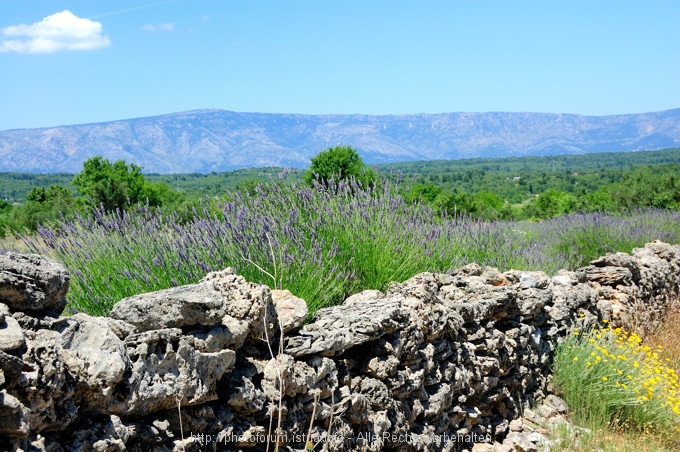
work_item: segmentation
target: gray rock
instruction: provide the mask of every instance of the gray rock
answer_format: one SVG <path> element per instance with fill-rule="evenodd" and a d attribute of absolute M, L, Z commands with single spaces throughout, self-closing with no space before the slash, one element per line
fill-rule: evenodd
<path fill-rule="evenodd" d="M 482 268 L 478 264 L 474 263 L 470 263 L 452 272 L 455 275 L 476 276 L 480 276 L 482 273 Z"/>
<path fill-rule="evenodd" d="M 568 407 L 565 401 L 561 398 L 553 394 L 549 394 L 543 403 L 551 406 L 560 414 L 566 414 L 568 410 Z"/>
<path fill-rule="evenodd" d="M 281 328 L 285 334 L 288 332 L 302 326 L 308 314 L 308 309 L 306 301 L 293 295 L 289 290 L 272 290 L 271 295 Z"/>
<path fill-rule="evenodd" d="M 226 313 L 225 301 L 220 292 L 216 291 L 208 284 L 192 284 L 154 292 L 141 294 L 124 299 L 115 304 L 110 313 L 111 318 L 124 321 L 135 326 L 141 332 L 166 328 L 178 328 L 195 325 L 213 325 L 218 324 Z"/>
<path fill-rule="evenodd" d="M 514 432 L 518 432 L 522 430 L 523 424 L 522 420 L 520 417 L 519 419 L 515 419 L 509 422 L 509 430 Z"/>
<path fill-rule="evenodd" d="M 238 320 L 226 314 L 222 320 L 221 325 L 214 326 L 207 331 L 200 329 L 193 329 L 188 331 L 187 335 L 193 338 L 193 346 L 198 350 L 202 352 L 213 353 L 227 348 L 236 350 L 242 347 L 247 337 L 249 330 L 249 326 L 247 322 Z"/>
<path fill-rule="evenodd" d="M 618 284 L 623 284 L 628 285 L 632 282 L 633 276 L 632 272 L 628 268 L 622 267 L 611 267 L 613 266 L 598 267 L 591 265 L 583 269 L 586 273 L 588 280 L 592 282 L 596 282 L 602 285 L 614 286 Z"/>
<path fill-rule="evenodd" d="M 659 241 L 660 240 L 655 240 L 654 242 L 646 244 L 645 248 L 650 250 L 657 255 L 662 259 L 668 261 L 677 261 L 680 257 L 680 245 L 673 245 Z"/>
<path fill-rule="evenodd" d="M 264 285 L 248 282 L 241 276 L 235 274 L 228 268 L 222 271 L 209 273 L 198 283 L 209 285 L 222 296 L 226 310 L 226 314 L 240 321 L 245 321 L 249 326 L 248 339 L 258 342 L 265 338 L 265 331 L 271 338 L 277 326 L 276 312 L 272 301 L 270 288 Z"/>
<path fill-rule="evenodd" d="M 17 398 L 11 395 L 4 389 L 0 391 L 0 434 L 9 437 L 27 437 L 30 431 L 27 415 L 28 410 Z"/>
<path fill-rule="evenodd" d="M 130 365 L 125 345 L 109 326 L 107 319 L 94 317 L 80 313 L 65 319 L 64 323 L 57 329 L 61 333 L 62 341 L 62 347 L 60 357 L 69 372 L 76 380 L 79 387 L 78 398 L 87 411 L 98 413 L 106 405 L 107 399 L 111 397 L 116 385 L 121 382 Z"/>
<path fill-rule="evenodd" d="M 6 254 L 0 254 L 0 302 L 6 304 L 11 311 L 24 311 L 28 312 L 45 311 L 51 311 L 57 314 L 61 313 L 66 305 L 65 295 L 68 289 L 70 275 L 63 265 L 39 255 L 24 255 L 10 252 Z"/>
<path fill-rule="evenodd" d="M 384 298 L 384 294 L 377 290 L 365 290 L 361 292 L 353 295 L 352 295 L 345 299 L 342 305 L 348 306 L 352 305 L 356 303 L 360 304 L 365 304 L 365 302 L 370 302 L 378 300 Z"/>
<path fill-rule="evenodd" d="M 538 414 L 542 417 L 546 419 L 550 418 L 559 414 L 558 410 L 553 406 L 548 404 L 543 403 L 538 409 Z"/>
<path fill-rule="evenodd" d="M 0 304 L 0 351 L 4 351 L 6 352 L 18 349 L 25 345 L 25 338 L 20 326 L 16 319 L 13 318 L 7 306 L 1 303 Z"/>
<path fill-rule="evenodd" d="M 140 332 L 135 326 L 129 323 L 122 320 L 119 320 L 107 317 L 105 319 L 109 327 L 119 339 L 124 340 L 128 336 L 132 334 L 136 334 Z"/>
<path fill-rule="evenodd" d="M 597 267 L 624 267 L 634 273 L 638 271 L 639 266 L 638 261 L 636 258 L 625 253 L 619 253 L 613 254 L 608 254 L 591 261 L 590 265 Z"/>
<path fill-rule="evenodd" d="M 572 279 L 567 275 L 557 275 L 552 278 L 552 280 L 555 285 L 566 286 L 571 286 L 572 284 Z"/>
<path fill-rule="evenodd" d="M 249 335 L 254 341 L 264 336 L 265 323 L 263 319 L 266 313 L 268 333 L 272 334 L 276 321 L 276 314 L 271 301 L 270 291 L 268 287 L 247 282 L 243 277 L 234 274 L 230 268 L 219 272 L 211 272 L 198 283 L 134 296 L 119 301 L 113 308 L 110 315 L 113 319 L 122 320 L 133 325 L 141 332 L 165 328 L 179 328 L 196 325 L 209 326 L 220 324 L 226 314 L 249 325 Z"/>
<path fill-rule="evenodd" d="M 533 317 L 541 313 L 544 307 L 552 301 L 552 291 L 545 289 L 543 290 L 535 288 L 523 288 L 524 290 L 519 291 L 516 298 L 517 312 L 527 318 Z"/>
<path fill-rule="evenodd" d="M 390 392 L 386 385 L 378 379 L 370 378 L 363 378 L 358 380 L 354 385 L 354 390 L 358 393 L 366 397 L 373 409 L 378 410 L 385 410 L 390 408 L 393 402 Z"/>
<path fill-rule="evenodd" d="M 527 435 L 517 432 L 511 432 L 506 438 L 503 442 L 503 445 L 510 446 L 512 451 L 521 452 L 537 452 L 538 450 L 536 444 L 531 441 Z"/>
<path fill-rule="evenodd" d="M 526 274 L 522 274 L 520 277 L 520 284 L 522 289 L 526 289 L 538 287 L 539 283 L 538 279 L 530 275 Z"/>
<path fill-rule="evenodd" d="M 16 393 L 22 402 L 29 410 L 27 417 L 31 431 L 35 432 L 64 430 L 78 417 L 77 398 L 75 391 L 75 383 L 63 361 L 63 345 L 62 336 L 56 331 L 42 329 L 37 331 L 23 330 L 26 337 L 26 351 L 22 356 L 23 363 L 21 377 L 14 382 L 22 389 Z"/>
<path fill-rule="evenodd" d="M 636 306 L 646 306 L 650 321 L 666 312 L 680 285 L 680 248 L 657 242 L 628 255 L 608 255 L 575 272 L 560 271 L 552 279 L 541 272 L 508 271 L 501 275 L 494 269 L 470 265 L 449 275 L 422 273 L 402 283 L 392 283 L 386 293 L 368 290 L 348 298 L 342 306 L 320 310 L 314 321 L 279 343 L 278 324 L 291 325 L 276 308 L 267 286 L 251 284 L 229 270 L 209 274 L 203 281 L 180 290 L 147 295 L 141 303 L 124 302 L 116 319 L 95 319 L 82 314 L 58 319 L 38 310 L 30 314 L 0 308 L 0 333 L 7 318 L 15 319 L 26 344 L 8 352 L 0 349 L 0 448 L 57 452 L 62 450 L 203 450 L 206 444 L 194 434 L 198 432 L 213 440 L 238 437 L 225 448 L 266 448 L 258 437 L 268 433 L 270 424 L 302 439 L 279 445 L 285 450 L 301 450 L 310 424 L 314 440 L 328 439 L 329 450 L 358 450 L 449 451 L 474 447 L 472 443 L 484 441 L 495 450 L 531 450 L 551 443 L 545 427 L 566 419 L 566 405 L 556 396 L 547 367 L 556 342 L 573 331 L 610 317 L 613 322 L 641 314 L 630 311 Z M 382 433 L 410 435 L 408 444 L 382 443 Z"/>
<path fill-rule="evenodd" d="M 242 377 L 239 385 L 233 387 L 232 391 L 229 393 L 227 403 L 235 412 L 249 415 L 261 411 L 265 405 L 267 399 L 263 390 L 256 388 L 252 381 L 244 376 Z M 278 400 L 278 391 L 274 388 L 269 395 L 276 398 L 269 398 L 269 401 Z"/>
<path fill-rule="evenodd" d="M 2 384 L 8 383 L 10 384 L 14 383 L 21 378 L 22 371 L 26 369 L 28 365 L 20 358 L 0 350 L 0 370 L 2 373 Z"/>
<path fill-rule="evenodd" d="M 509 283 L 506 277 L 495 268 L 487 266 L 481 276 L 485 281 L 488 284 L 495 286 L 503 286 Z"/>
<path fill-rule="evenodd" d="M 285 352 L 293 356 L 300 356 L 319 353 L 325 356 L 332 356 L 340 353 L 352 347 L 377 338 L 384 334 L 388 334 L 407 324 L 409 320 L 409 310 L 402 308 L 398 301 L 386 298 L 377 301 L 369 300 L 360 300 L 347 305 L 343 305 L 319 310 L 316 315 L 315 322 L 304 326 L 298 335 L 286 338 Z"/>
<path fill-rule="evenodd" d="M 316 371 L 304 362 L 296 361 L 292 356 L 285 354 L 279 354 L 276 358 L 269 361 L 265 367 L 262 385 L 265 393 L 269 400 L 277 400 L 280 388 L 285 396 L 293 397 L 299 394 L 305 394 L 316 385 Z M 278 385 L 282 384 L 282 388 Z"/>
<path fill-rule="evenodd" d="M 73 440 L 64 445 L 68 451 L 80 451 L 84 452 L 88 451 L 101 452 L 123 452 L 128 450 L 125 444 L 135 433 L 135 428 L 124 424 L 118 416 L 112 415 L 102 422 L 89 422 L 86 427 L 74 432 L 73 436 Z"/>
<path fill-rule="evenodd" d="M 372 376 L 381 380 L 383 380 L 395 374 L 400 362 L 397 357 L 391 355 L 386 357 L 375 357 L 370 360 L 367 365 L 367 373 Z"/>
<path fill-rule="evenodd" d="M 178 329 L 165 329 L 140 333 L 126 338 L 127 353 L 131 362 L 130 373 L 125 386 L 116 388 L 117 393 L 110 399 L 106 401 L 102 411 L 121 416 L 139 416 L 165 409 L 176 408 L 179 399 L 183 405 L 194 405 L 217 399 L 216 383 L 226 373 L 233 369 L 235 361 L 235 351 L 225 350 L 215 353 L 202 353 L 193 348 L 182 335 L 182 331 Z"/>

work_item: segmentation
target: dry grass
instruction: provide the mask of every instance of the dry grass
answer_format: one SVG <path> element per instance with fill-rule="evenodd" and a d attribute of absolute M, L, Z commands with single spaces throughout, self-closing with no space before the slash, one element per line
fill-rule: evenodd
<path fill-rule="evenodd" d="M 680 369 L 680 299 L 676 299 L 671 304 L 659 327 L 645 338 L 645 343 L 654 349 L 660 348 L 660 357 L 665 361 L 667 360 L 669 367 L 676 369 Z"/>
<path fill-rule="evenodd" d="M 13 233 L 7 232 L 5 237 L 0 239 L 0 251 L 4 250 L 9 251 L 20 253 L 28 253 L 30 252 L 25 244 L 22 239 L 19 238 L 15 235 Z"/>
<path fill-rule="evenodd" d="M 549 448 L 550 452 L 590 452 L 594 451 L 609 452 L 670 452 L 676 450 L 665 445 L 663 440 L 647 434 L 643 435 L 605 429 L 597 429 L 575 435 L 572 429 L 562 425 L 558 425 L 551 436 L 552 443 Z"/>

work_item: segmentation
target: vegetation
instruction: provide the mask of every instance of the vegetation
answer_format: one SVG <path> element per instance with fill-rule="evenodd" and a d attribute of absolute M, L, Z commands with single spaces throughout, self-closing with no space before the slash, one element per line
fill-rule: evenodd
<path fill-rule="evenodd" d="M 552 452 L 590 452 L 594 451 L 603 452 L 673 452 L 677 450 L 672 444 L 668 446 L 667 442 L 648 433 L 642 435 L 638 432 L 630 432 L 623 429 L 613 429 L 609 427 L 601 428 L 586 428 L 570 425 L 564 421 L 550 428 L 550 445 L 548 449 Z M 547 448 L 538 450 L 548 450 Z"/>
<path fill-rule="evenodd" d="M 141 171 L 141 167 L 134 164 L 127 164 L 122 160 L 111 162 L 98 156 L 89 159 L 84 162 L 82 171 L 74 177 L 72 184 L 84 199 L 96 206 L 101 206 L 108 211 L 119 209 L 124 209 L 144 201 L 153 207 L 162 205 L 165 200 L 172 199 L 174 194 L 165 183 L 161 182 L 154 183 L 147 181 Z"/>
<path fill-rule="evenodd" d="M 0 236 L 12 231 L 35 231 L 39 225 L 57 225 L 63 213 L 68 216 L 75 206 L 75 202 L 70 191 L 59 185 L 52 185 L 47 189 L 40 187 L 34 187 L 26 197 L 26 202 L 19 208 L 15 207 L 4 201 L 0 201 Z"/>
<path fill-rule="evenodd" d="M 316 183 L 322 183 L 333 179 L 337 181 L 353 179 L 359 181 L 365 186 L 372 184 L 375 180 L 375 174 L 373 170 L 365 165 L 356 150 L 350 146 L 335 146 L 321 152 L 311 159 L 311 164 L 308 170 L 304 173 L 303 179 L 307 185 L 312 186 Z"/>
<path fill-rule="evenodd" d="M 176 211 L 153 210 L 142 204 L 129 211 L 106 212 L 96 208 L 90 216 L 76 216 L 75 220 L 63 222 L 58 229 L 41 228 L 37 237 L 26 240 L 33 251 L 51 254 L 75 273 L 69 294 L 70 308 L 103 316 L 117 300 L 138 293 L 195 282 L 211 270 L 232 267 L 248 279 L 282 287 L 307 300 L 312 311 L 341 301 L 346 295 L 365 289 L 384 290 L 391 281 L 401 281 L 421 271 L 447 271 L 470 262 L 506 269 L 539 269 L 554 272 L 560 268 L 573 268 L 606 252 L 625 251 L 655 239 L 680 242 L 680 212 L 652 210 L 615 216 L 598 213 L 570 215 L 539 223 L 483 222 L 465 215 L 437 217 L 426 204 L 419 202 L 409 204 L 399 194 L 399 187 L 386 180 L 374 189 L 364 188 L 360 182 L 337 183 L 332 180 L 315 186 L 270 184 L 258 186 L 253 194 L 246 192 L 233 193 L 227 201 L 214 200 L 204 204 L 189 218 L 182 218 Z"/>
<path fill-rule="evenodd" d="M 509 166 L 532 162 L 539 171 L 512 173 L 487 161 L 464 161 L 456 171 L 445 162 L 436 170 L 406 178 L 394 171 L 368 169 L 352 147 L 335 147 L 319 154 L 305 175 L 278 169 L 260 170 L 266 184 L 246 171 L 231 181 L 236 191 L 226 192 L 219 175 L 173 175 L 176 190 L 154 176 L 145 177 L 136 165 L 91 158 L 69 184 L 30 187 L 20 207 L 0 201 L 0 226 L 39 232 L 23 239 L 30 251 L 47 254 L 63 262 L 73 272 L 67 310 L 105 316 L 117 300 L 134 294 L 196 282 L 209 271 L 231 267 L 248 280 L 288 289 L 308 302 L 311 313 L 364 289 L 385 290 L 391 281 L 402 281 L 421 271 L 446 272 L 470 262 L 506 269 L 542 270 L 552 273 L 561 268 L 574 269 L 607 252 L 626 251 L 655 239 L 680 243 L 680 193 L 678 149 L 637 155 L 629 160 L 655 166 L 597 167 L 591 156 L 584 156 L 582 169 L 557 169 L 577 158 L 552 158 L 553 171 L 540 170 L 546 159 L 509 160 Z M 610 328 L 580 332 L 556 348 L 555 381 L 574 413 L 576 422 L 592 430 L 574 442 L 572 431 L 558 432 L 557 450 L 586 450 L 590 447 L 605 450 L 623 450 L 608 444 L 641 432 L 651 437 L 634 450 L 674 449 L 680 442 L 680 387 L 674 370 L 678 365 L 680 313 L 673 325 L 664 327 L 645 344 L 636 334 Z M 183 183 L 204 184 L 191 195 L 180 188 Z M 197 193 L 213 195 L 200 201 Z M 615 154 L 605 156 L 618 163 Z"/>
<path fill-rule="evenodd" d="M 172 191 L 165 182 L 148 182 L 141 172 L 141 167 L 120 160 L 113 163 L 101 157 L 93 157 L 84 162 L 83 171 L 73 177 L 71 184 L 81 196 L 75 199 L 70 189 L 60 185 L 50 185 L 47 189 L 42 186 L 30 188 L 24 204 L 16 208 L 5 201 L 0 206 L 0 230 L 5 233 L 10 230 L 24 232 L 35 231 L 39 225 L 47 226 L 57 224 L 62 217 L 73 218 L 76 207 L 81 213 L 86 206 L 98 206 L 109 212 L 118 209 L 123 210 L 142 202 L 154 207 L 164 204 L 171 205 L 181 199 L 180 194 Z"/>
<path fill-rule="evenodd" d="M 596 431 L 606 430 L 649 435 L 657 442 L 671 450 L 680 446 L 680 381 L 675 370 L 676 361 L 664 356 L 664 346 L 658 344 L 654 334 L 646 342 L 635 333 L 609 327 L 587 331 L 575 330 L 573 335 L 556 348 L 554 362 L 554 382 L 562 393 L 572 413 L 573 421 Z M 659 331 L 667 339 L 671 339 L 669 346 L 677 349 L 679 341 L 678 317 L 672 308 Z"/>
<path fill-rule="evenodd" d="M 647 207 L 678 209 L 680 205 L 680 148 L 658 151 L 496 159 L 478 159 L 390 164 L 373 169 L 364 165 L 355 150 L 348 146 L 338 146 L 322 152 L 314 158 L 311 168 L 305 173 L 277 168 L 244 169 L 228 173 L 160 175 L 141 175 L 141 168 L 122 162 L 109 163 L 100 158 L 90 159 L 82 172 L 75 177 L 66 174 L 36 175 L 13 173 L 0 173 L 0 193 L 6 202 L 0 205 L 0 235 L 9 230 L 33 232 L 38 224 L 56 224 L 60 212 L 69 216 L 76 207 L 80 209 L 91 201 L 109 208 L 127 208 L 139 201 L 144 202 L 180 212 L 191 212 L 201 199 L 227 196 L 228 191 L 246 191 L 253 193 L 257 185 L 271 182 L 294 183 L 304 179 L 310 187 L 313 180 L 325 180 L 333 174 L 357 178 L 364 185 L 378 183 L 378 174 L 398 184 L 401 193 L 408 202 L 422 201 L 428 203 L 436 215 L 461 213 L 485 220 L 539 220 L 574 212 L 621 212 L 632 208 Z M 35 188 L 46 190 L 55 185 L 70 190 L 76 198 L 75 208 L 69 203 L 53 206 L 50 200 L 40 205 L 30 204 L 26 196 Z M 96 183 L 91 175 L 93 168 L 98 175 Z M 11 205 L 22 200 L 23 205 Z"/>

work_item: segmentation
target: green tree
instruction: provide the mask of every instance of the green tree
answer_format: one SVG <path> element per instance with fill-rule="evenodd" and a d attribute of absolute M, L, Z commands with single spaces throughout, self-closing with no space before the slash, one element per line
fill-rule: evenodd
<path fill-rule="evenodd" d="M 600 211 L 602 212 L 615 210 L 613 204 L 611 196 L 609 192 L 606 188 L 602 188 L 593 192 L 587 192 L 579 195 L 579 206 L 582 210 L 589 211 Z"/>
<path fill-rule="evenodd" d="M 680 179 L 677 175 L 680 171 L 680 165 L 672 164 L 664 166 L 641 168 L 625 173 L 621 181 L 610 186 L 609 191 L 615 205 L 622 208 L 650 207 L 676 209 L 680 208 Z"/>
<path fill-rule="evenodd" d="M 13 206 L 7 202 L 3 200 L 0 200 L 0 214 L 3 214 L 8 212 L 11 211 Z"/>
<path fill-rule="evenodd" d="M 315 181 L 319 182 L 329 180 L 332 178 L 339 179 L 345 179 L 354 178 L 360 181 L 365 185 L 373 185 L 376 178 L 375 172 L 370 168 L 366 167 L 358 153 L 355 149 L 350 146 L 335 146 L 321 152 L 311 159 L 311 164 L 308 170 L 303 174 L 303 179 L 308 185 L 312 185 Z"/>
<path fill-rule="evenodd" d="M 31 232 L 36 230 L 39 225 L 48 226 L 56 224 L 61 220 L 62 215 L 68 218 L 73 214 L 74 204 L 73 196 L 69 190 L 59 185 L 51 185 L 47 190 L 43 187 L 34 187 L 26 196 L 26 202 L 4 213 L 0 223 L 3 227 L 8 226 L 15 231 L 22 232 Z"/>
<path fill-rule="evenodd" d="M 442 193 L 442 189 L 430 183 L 428 184 L 417 184 L 411 187 L 409 191 L 405 194 L 404 199 L 408 202 L 413 202 L 417 201 L 422 198 L 425 202 L 431 203 Z"/>
<path fill-rule="evenodd" d="M 45 203 L 47 198 L 45 188 L 43 187 L 34 187 L 26 196 L 26 200 L 41 203 L 41 204 Z"/>
<path fill-rule="evenodd" d="M 150 206 L 158 206 L 175 197 L 176 193 L 172 191 L 166 183 L 153 183 L 145 180 L 141 167 L 132 163 L 128 164 L 123 160 L 119 160 L 113 163 L 97 155 L 84 162 L 83 170 L 75 176 L 72 183 L 82 196 L 91 198 L 95 205 L 102 205 L 107 210 L 123 209 L 130 205 L 148 201 Z"/>
<path fill-rule="evenodd" d="M 550 189 L 540 195 L 536 202 L 536 206 L 543 217 L 548 218 L 572 212 L 578 207 L 578 200 L 573 194 Z"/>
<path fill-rule="evenodd" d="M 52 203 L 70 204 L 72 200 L 72 195 L 71 191 L 64 187 L 59 185 L 53 184 L 46 191 L 44 187 L 34 187 L 26 196 L 27 202 L 36 202 L 41 204 Z"/>
<path fill-rule="evenodd" d="M 483 190 L 472 196 L 472 201 L 470 207 L 470 213 L 485 219 L 492 220 L 497 220 L 501 218 L 501 211 L 504 203 L 501 197 L 490 191 L 486 190 Z"/>

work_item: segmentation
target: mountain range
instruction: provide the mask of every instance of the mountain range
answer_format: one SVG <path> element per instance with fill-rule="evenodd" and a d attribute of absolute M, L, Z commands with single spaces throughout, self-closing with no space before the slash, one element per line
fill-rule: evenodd
<path fill-rule="evenodd" d="M 303 168 L 309 164 L 309 159 L 323 149 L 340 144 L 355 147 L 366 163 L 373 164 L 418 160 L 574 154 L 661 149 L 680 146 L 680 109 L 649 113 L 605 116 L 535 113 L 458 113 L 391 115 L 319 115 L 248 113 L 209 109 L 101 123 L 34 129 L 0 130 L 0 171 L 43 173 L 63 172 L 76 173 L 82 169 L 82 163 L 91 156 L 100 155 L 111 160 L 121 159 L 142 166 L 145 173 L 200 173 L 228 171 L 240 168 L 270 166 Z"/>

